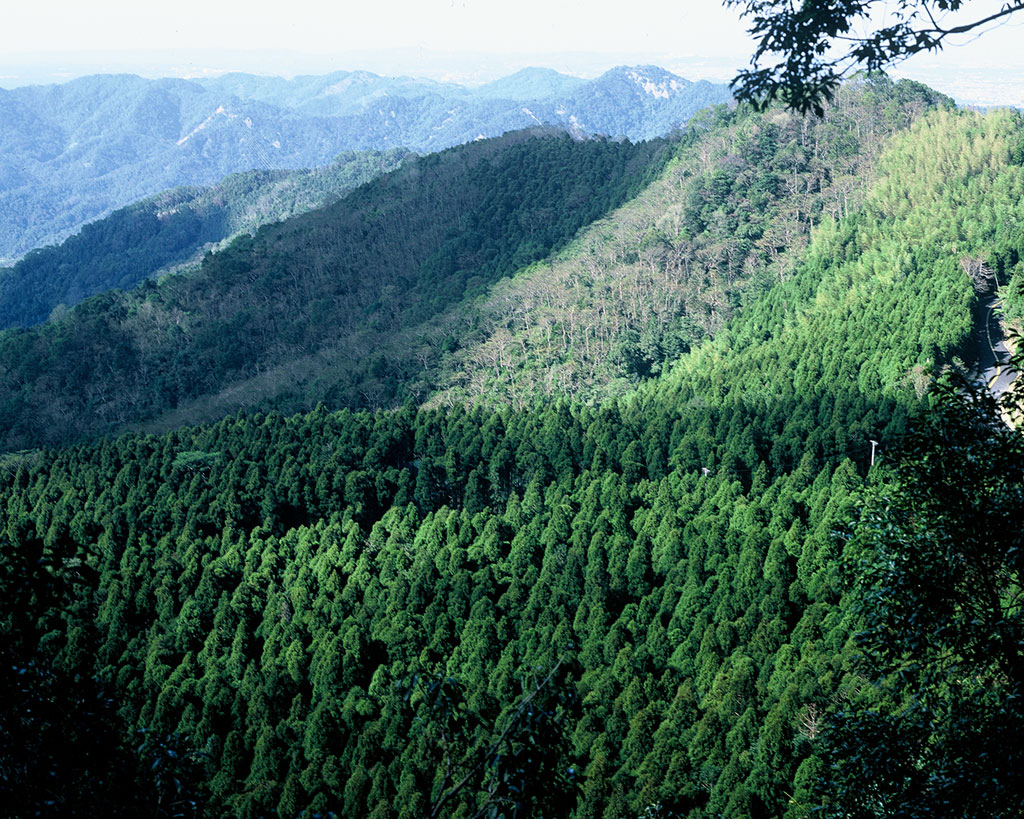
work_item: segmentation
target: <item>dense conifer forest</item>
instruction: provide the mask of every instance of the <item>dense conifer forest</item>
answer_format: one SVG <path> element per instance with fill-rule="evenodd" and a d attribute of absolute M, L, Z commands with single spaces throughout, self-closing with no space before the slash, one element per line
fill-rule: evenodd
<path fill-rule="evenodd" d="M 983 393 L 959 386 L 980 297 L 969 271 L 985 266 L 1011 295 L 1020 292 L 1024 124 L 1018 114 L 961 112 L 919 85 L 871 79 L 848 86 L 822 117 L 715 110 L 672 144 L 583 143 L 519 135 L 408 164 L 334 207 L 274 226 L 205 260 L 202 273 L 87 301 L 56 323 L 0 336 L 7 448 L 47 441 L 32 419 L 65 394 L 75 418 L 122 399 L 155 403 L 97 426 L 67 427 L 68 445 L 10 451 L 0 459 L 2 621 L 8 652 L 0 693 L 0 767 L 7 815 L 117 813 L 130 816 L 601 817 L 1013 816 L 1022 812 L 1021 519 L 1024 448 Z M 380 380 L 410 385 L 400 364 L 370 357 L 381 371 L 302 398 L 325 402 L 296 414 L 291 396 L 201 423 L 94 438 L 191 396 L 185 390 L 266 365 L 268 350 L 306 350 L 349 317 L 306 297 L 318 276 L 313 253 L 283 267 L 277 247 L 317 249 L 331 272 L 389 252 L 416 259 L 404 275 L 379 266 L 344 292 L 395 361 L 419 354 L 405 328 L 444 328 L 417 386 L 372 391 Z M 126 323 L 173 313 L 174 356 L 130 346 Z M 134 393 L 89 371 L 116 372 L 123 360 L 160 374 Z M 398 234 L 428 207 L 465 230 Z M 189 321 L 210 302 L 220 323 Z M 25 375 L 34 355 L 51 383 Z M 404 302 L 386 301 L 386 287 L 409 291 Z M 566 183 L 560 168 L 593 168 Z M 396 248 L 396 235 L 432 237 Z M 528 178 L 525 198 L 508 192 Z"/>

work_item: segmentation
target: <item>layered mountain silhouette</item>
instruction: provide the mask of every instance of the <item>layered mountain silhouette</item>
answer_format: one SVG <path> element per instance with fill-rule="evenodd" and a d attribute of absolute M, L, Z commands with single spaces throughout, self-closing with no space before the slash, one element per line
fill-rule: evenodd
<path fill-rule="evenodd" d="M 177 186 L 213 184 L 229 174 L 254 169 L 295 169 L 329 164 L 341 151 L 403 147 L 424 153 L 526 127 L 550 123 L 579 135 L 606 135 L 636 140 L 653 138 L 680 126 L 699 108 L 731 98 L 726 86 L 688 81 L 656 67 L 616 68 L 589 82 L 545 69 L 529 69 L 477 89 L 419 79 L 382 77 L 368 72 L 344 72 L 290 79 L 238 74 L 203 80 L 145 79 L 130 75 L 96 75 L 57 85 L 0 90 L 0 260 L 14 260 L 32 249 L 60 241 L 87 222 L 140 199 Z"/>

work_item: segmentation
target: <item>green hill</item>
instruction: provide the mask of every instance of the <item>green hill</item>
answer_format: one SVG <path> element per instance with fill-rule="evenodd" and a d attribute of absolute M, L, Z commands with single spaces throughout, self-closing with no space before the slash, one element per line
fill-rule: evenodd
<path fill-rule="evenodd" d="M 411 368 L 422 352 L 412 341 L 426 324 L 455 305 L 567 244 L 580 228 L 628 199 L 661 167 L 671 148 L 664 142 L 577 141 L 552 132 L 522 132 L 406 162 L 401 169 L 356 189 L 337 203 L 264 228 L 205 258 L 199 270 L 144 283 L 131 293 L 111 292 L 88 299 L 45 325 L 0 333 L 0 358 L 8 363 L 0 378 L 0 427 L 6 447 L 65 442 L 158 419 L 166 425 L 219 416 L 243 406 L 311 407 L 319 400 L 356 405 L 398 403 L 414 392 L 416 385 L 393 374 Z M 431 360 L 441 353 L 444 341 L 426 357 Z"/>
<path fill-rule="evenodd" d="M 906 125 L 925 106 L 947 104 L 921 85 L 906 82 L 891 86 L 881 82 L 860 87 L 848 86 L 825 118 L 810 121 L 779 111 L 754 116 L 747 110 L 705 112 L 690 134 L 693 143 L 680 153 L 662 176 L 637 197 L 582 233 L 566 252 L 500 284 L 472 308 L 475 331 L 451 357 L 439 379 L 440 400 L 465 400 L 520 405 L 534 396 L 572 395 L 586 400 L 623 394 L 720 330 L 741 306 L 792 277 L 813 225 L 845 216 L 860 207 L 879 152 L 889 136 Z"/>
<path fill-rule="evenodd" d="M 115 289 L 127 290 L 170 269 L 198 263 L 206 250 L 243 232 L 252 233 L 262 226 L 323 205 L 381 173 L 396 168 L 410 153 L 399 148 L 384 152 L 350 152 L 339 156 L 329 166 L 299 171 L 253 171 L 236 174 L 209 188 L 188 188 L 171 190 L 118 211 L 83 228 L 81 232 L 56 246 L 30 252 L 10 269 L 0 271 L 0 328 L 37 324 L 46 320 L 56 309 L 63 310 L 92 295 Z"/>
<path fill-rule="evenodd" d="M 684 138 L 673 163 L 618 216 L 605 199 L 608 224 L 545 235 L 535 208 L 550 207 L 566 168 L 585 166 L 633 193 L 656 148 L 515 136 L 411 163 L 334 206 L 273 227 L 205 262 L 203 283 L 229 316 L 272 306 L 232 341 L 244 362 L 254 333 L 274 316 L 284 329 L 304 294 L 282 292 L 281 258 L 298 284 L 310 281 L 298 258 L 273 253 L 301 231 L 304 245 L 356 264 L 402 240 L 402 253 L 424 250 L 408 279 L 382 281 L 408 294 L 401 311 L 389 311 L 375 280 L 346 285 L 345 306 L 381 323 L 380 341 L 415 320 L 438 321 L 463 297 L 488 305 L 496 282 L 535 282 L 534 254 L 563 251 L 547 270 L 587 257 L 597 236 L 632 237 L 638 258 L 622 257 L 619 280 L 629 282 L 652 233 L 635 215 L 675 190 L 679 209 L 654 212 L 666 255 L 722 247 L 716 268 L 693 265 L 700 293 L 725 271 L 736 232 L 754 232 L 731 287 L 664 308 L 700 327 L 718 303 L 729 311 L 695 337 L 673 330 L 691 349 L 608 364 L 660 372 L 633 387 L 589 385 L 575 399 L 538 392 L 519 406 L 507 391 L 474 405 L 449 390 L 431 407 L 240 413 L 203 425 L 10 454 L 0 460 L 2 626 L 10 658 L 2 672 L 0 755 L 9 811 L 143 815 L 170 809 L 206 816 L 342 816 L 805 817 L 809 815 L 1018 815 L 1021 811 L 1021 707 L 1020 502 L 1024 468 L 1020 435 L 998 423 L 982 397 L 926 392 L 931 373 L 953 367 L 971 330 L 974 293 L 963 259 L 983 259 L 1010 287 L 1020 270 L 1024 124 L 1018 114 L 953 111 L 919 86 L 875 80 L 846 89 L 820 120 L 736 113 Z M 529 301 L 489 379 L 533 370 L 533 335 L 551 304 Z M 172 301 L 154 285 L 129 301 L 89 300 L 68 315 L 100 323 Z M 201 331 L 185 319 L 202 301 L 183 278 L 170 280 L 184 333 L 160 324 L 183 347 Z M 792 207 L 813 223 L 787 241 L 762 242 Z M 212 353 L 188 377 L 233 371 Z M 878 668 L 858 658 L 874 640 L 889 643 Z M 568 362 L 587 335 L 550 350 Z M 572 321 L 568 311 L 551 316 L 552 338 Z M 907 456 L 895 474 L 890 467 L 908 430 Z M 439 236 L 409 225 L 461 225 Z M 616 282 L 609 266 L 595 267 L 594 281 Z M 881 442 L 881 463 L 870 469 L 871 439 Z M 266 343 L 275 350 L 301 336 L 283 334 Z M 597 306 L 631 302 L 580 294 Z M 764 152 L 756 164 L 742 159 L 757 144 Z M 529 202 L 510 197 L 523 179 Z"/>

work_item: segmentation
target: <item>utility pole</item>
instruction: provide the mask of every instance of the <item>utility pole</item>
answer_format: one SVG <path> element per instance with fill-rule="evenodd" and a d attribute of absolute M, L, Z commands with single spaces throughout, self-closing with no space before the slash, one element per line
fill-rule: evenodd
<path fill-rule="evenodd" d="M 873 467 L 875 462 L 875 453 L 876 447 L 880 444 L 875 440 L 869 439 L 872 446 L 870 467 Z"/>
<path fill-rule="evenodd" d="M 703 476 L 706 477 L 710 474 L 710 469 L 706 467 L 702 467 Z"/>

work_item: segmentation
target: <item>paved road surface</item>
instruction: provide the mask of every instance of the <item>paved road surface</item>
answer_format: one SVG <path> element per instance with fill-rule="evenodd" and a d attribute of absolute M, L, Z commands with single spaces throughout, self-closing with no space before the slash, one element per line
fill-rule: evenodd
<path fill-rule="evenodd" d="M 999 319 L 1001 315 L 998 297 L 994 295 L 987 298 L 983 303 L 985 321 L 979 322 L 975 329 L 976 367 L 972 374 L 972 381 L 986 385 L 997 400 L 1009 387 L 1017 374 L 1007 366 L 1011 355 L 1004 342 L 1002 329 Z"/>

